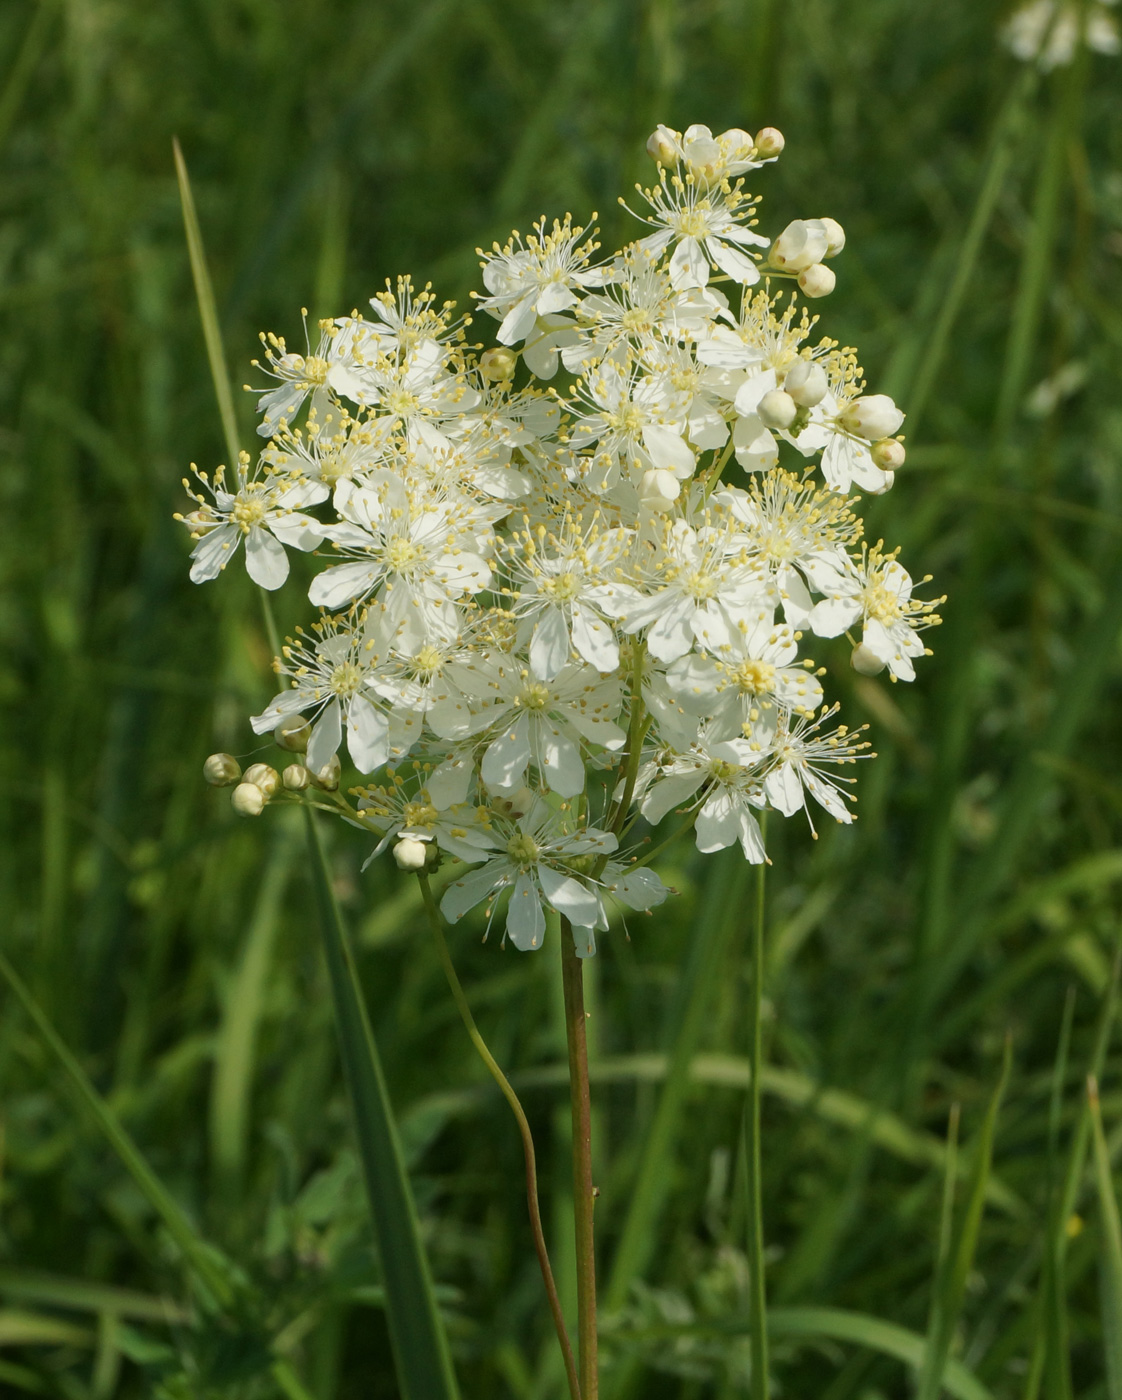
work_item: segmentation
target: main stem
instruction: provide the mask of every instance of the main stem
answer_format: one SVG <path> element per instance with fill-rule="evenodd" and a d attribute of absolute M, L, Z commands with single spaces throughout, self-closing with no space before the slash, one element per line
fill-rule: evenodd
<path fill-rule="evenodd" d="M 591 1116 L 582 964 L 576 953 L 571 924 L 562 916 L 561 931 L 563 984 L 571 1098 L 573 1153 L 573 1183 L 577 1269 L 578 1331 L 581 1400 L 598 1400 L 598 1358 L 594 1226 L 595 1190 L 592 1179 L 591 1146 Z"/>
<path fill-rule="evenodd" d="M 762 1003 L 765 936 L 765 866 L 762 862 L 756 870 L 756 902 L 752 944 L 752 992 L 749 1007 L 749 1039 L 750 1079 L 747 1110 L 748 1243 L 751 1377 L 752 1400 L 768 1400 L 769 1388 L 762 1196 L 761 1110 L 762 1070 Z"/>
<path fill-rule="evenodd" d="M 425 871 L 418 871 L 418 880 L 438 955 L 455 1002 L 472 1043 L 514 1113 L 523 1144 L 528 1208 L 535 1249 L 563 1359 L 572 1400 L 584 1400 L 557 1290 L 548 1255 L 541 1219 L 537 1182 L 536 1155 L 530 1127 L 518 1096 L 491 1053 L 478 1028 L 453 963 L 443 931 L 442 918 Z"/>

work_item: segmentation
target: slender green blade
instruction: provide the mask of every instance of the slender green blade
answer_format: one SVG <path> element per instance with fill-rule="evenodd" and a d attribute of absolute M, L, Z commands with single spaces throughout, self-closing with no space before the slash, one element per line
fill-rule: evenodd
<path fill-rule="evenodd" d="M 343 1065 L 350 1094 L 359 1149 L 381 1263 L 386 1299 L 386 1312 L 401 1392 L 405 1400 L 454 1400 L 458 1393 L 447 1341 L 421 1239 L 416 1209 L 381 1066 L 332 883 L 322 842 L 311 811 L 306 811 L 308 839 Z"/>
<path fill-rule="evenodd" d="M 35 1025 L 44 1043 L 59 1063 L 74 1095 L 95 1121 L 180 1250 L 186 1263 L 219 1305 L 227 1305 L 234 1301 L 237 1275 L 233 1265 L 215 1248 L 201 1239 L 184 1211 L 152 1169 L 110 1106 L 98 1091 L 7 959 L 0 954 L 0 971 Z"/>
<path fill-rule="evenodd" d="M 204 246 L 186 164 L 177 138 L 173 138 L 173 148 L 182 210 L 192 273 L 210 368 L 231 467 L 238 461 L 239 439 L 229 376 L 212 285 L 207 265 Z"/>
<path fill-rule="evenodd" d="M 1101 1219 L 1101 1305 L 1104 1355 L 1109 1400 L 1122 1400 L 1122 1223 L 1114 1190 L 1109 1153 L 1104 1133 L 1097 1081 L 1094 1076 L 1089 1076 L 1087 1092 L 1092 1124 L 1094 1167 Z"/>
<path fill-rule="evenodd" d="M 0 1265 L 0 1294 L 17 1299 L 46 1303 L 53 1307 L 98 1313 L 111 1313 L 119 1317 L 170 1323 L 184 1323 L 188 1317 L 185 1308 L 172 1300 L 126 1288 L 9 1265 Z"/>

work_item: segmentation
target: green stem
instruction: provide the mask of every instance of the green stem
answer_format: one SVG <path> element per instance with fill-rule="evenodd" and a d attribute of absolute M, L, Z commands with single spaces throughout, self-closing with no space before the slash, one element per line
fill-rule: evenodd
<path fill-rule="evenodd" d="M 598 1400 L 598 1351 L 594 1233 L 594 1207 L 596 1192 L 592 1180 L 591 1145 L 591 1115 L 582 963 L 577 955 L 571 924 L 562 916 L 561 932 L 563 983 L 573 1131 L 573 1174 L 578 1307 L 578 1330 L 581 1394 L 584 1400 Z"/>
<path fill-rule="evenodd" d="M 325 853 L 313 813 L 306 809 L 307 833 L 343 1066 L 354 1116 L 356 1136 L 383 1274 L 388 1328 L 403 1400 L 456 1400 L 458 1392 L 446 1336 L 437 1306 L 411 1188 L 380 1061 L 334 891 Z"/>
<path fill-rule="evenodd" d="M 762 999 L 765 956 L 765 864 L 761 863 L 756 869 L 756 903 L 752 942 L 752 991 L 749 1007 L 749 1045 L 750 1079 L 747 1109 L 748 1253 L 749 1275 L 751 1382 L 753 1400 L 768 1400 L 769 1380 L 762 1198 L 761 1111 L 763 1057 L 762 1036 Z"/>
<path fill-rule="evenodd" d="M 535 1249 L 563 1357 L 570 1393 L 574 1400 L 582 1400 L 576 1364 L 549 1258 L 541 1220 L 538 1192 L 535 1149 L 529 1124 L 518 1096 L 487 1046 L 478 1028 L 452 961 L 443 929 L 443 921 L 426 873 L 418 870 L 417 877 L 439 959 L 461 1018 L 474 1047 L 508 1103 L 517 1121 L 524 1152 L 528 1208 Z"/>

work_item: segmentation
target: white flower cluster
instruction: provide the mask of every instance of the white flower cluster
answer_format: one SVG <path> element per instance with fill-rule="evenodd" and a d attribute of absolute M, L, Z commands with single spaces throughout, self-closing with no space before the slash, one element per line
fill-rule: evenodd
<path fill-rule="evenodd" d="M 808 810 L 808 796 L 839 821 L 851 821 L 843 767 L 868 748 L 824 707 L 821 675 L 802 643 L 847 635 L 856 669 L 910 681 L 934 604 L 918 601 L 896 553 L 862 545 L 851 491 L 885 492 L 903 461 L 902 414 L 887 396 L 867 394 L 854 353 L 814 334 L 815 321 L 798 300 L 828 294 L 845 234 L 832 218 L 796 220 L 771 241 L 755 231 L 756 203 L 741 177 L 778 157 L 780 133 L 657 128 L 647 147 L 658 162 L 658 183 L 640 191 L 651 232 L 609 257 L 567 216 L 483 253 L 481 308 L 498 322 L 496 349 L 467 344 L 467 322 L 404 279 L 372 300 L 373 314 L 323 322 L 315 353 L 294 354 L 275 336 L 263 337 L 273 386 L 258 401 L 265 447 L 255 468 L 244 453 L 234 483 L 205 479 L 185 520 L 196 540 L 192 579 L 213 579 L 244 540 L 249 574 L 268 590 L 285 582 L 290 546 L 324 561 L 308 592 L 320 619 L 288 642 L 276 664 L 285 686 L 252 727 L 305 754 L 302 764 L 240 781 L 234 805 L 251 816 L 283 793 L 336 793 L 342 741 L 356 769 L 377 779 L 343 796 L 318 797 L 379 836 L 403 868 L 420 869 L 444 855 L 474 867 L 448 885 L 441 908 L 452 921 L 509 890 L 505 931 L 519 949 L 541 946 L 547 904 L 568 919 L 589 952 L 613 902 L 646 911 L 667 894 L 645 859 L 619 849 L 638 821 L 654 826 L 680 808 L 703 853 L 740 843 L 748 861 L 766 860 L 758 813 Z M 210 781 L 237 782 L 238 764 L 216 755 Z M 330 500 L 329 520 L 307 513 Z"/>

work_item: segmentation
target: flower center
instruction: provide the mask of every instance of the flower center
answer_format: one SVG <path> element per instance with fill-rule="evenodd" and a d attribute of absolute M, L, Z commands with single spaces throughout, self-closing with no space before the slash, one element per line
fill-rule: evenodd
<path fill-rule="evenodd" d="M 707 210 L 700 207 L 693 209 L 683 210 L 676 221 L 676 230 L 681 236 L 698 238 L 703 237 L 708 233 L 708 227 Z"/>
<path fill-rule="evenodd" d="M 684 581 L 685 590 L 690 597 L 697 601 L 705 601 L 714 598 L 718 592 L 718 580 L 707 570 L 702 569 L 693 571 L 687 575 Z"/>
<path fill-rule="evenodd" d="M 716 781 L 727 783 L 733 779 L 737 770 L 735 765 L 725 760 L 719 759 L 710 759 L 708 766 L 709 776 Z"/>
<path fill-rule="evenodd" d="M 440 652 L 430 644 L 425 644 L 416 654 L 413 659 L 412 665 L 415 674 L 425 679 L 429 679 L 439 671 L 443 664 L 443 658 Z"/>
<path fill-rule="evenodd" d="M 330 688 L 333 693 L 341 697 L 351 697 L 358 692 L 362 684 L 362 672 L 359 667 L 352 662 L 348 661 L 340 664 L 332 672 L 330 683 Z"/>
<path fill-rule="evenodd" d="M 618 413 L 607 415 L 607 421 L 612 428 L 621 433 L 630 436 L 637 436 L 641 431 L 645 420 L 640 410 L 630 405 Z"/>
<path fill-rule="evenodd" d="M 865 589 L 864 596 L 865 609 L 867 616 L 885 624 L 899 620 L 901 613 L 898 596 L 882 584 L 871 584 Z"/>
<path fill-rule="evenodd" d="M 231 519 L 246 535 L 253 526 L 262 524 L 266 517 L 266 508 L 264 503 L 260 498 L 240 496 L 237 500 L 231 512 Z"/>
<path fill-rule="evenodd" d="M 773 687 L 776 669 L 774 665 L 765 661 L 749 659 L 730 671 L 730 675 L 742 694 L 760 695 L 769 692 Z"/>
<path fill-rule="evenodd" d="M 388 395 L 386 401 L 386 408 L 391 415 L 406 417 L 415 411 L 419 405 L 419 401 L 415 395 L 405 390 L 399 390 Z"/>
<path fill-rule="evenodd" d="M 397 536 L 390 541 L 386 550 L 386 561 L 391 569 L 398 572 L 403 572 L 418 561 L 421 557 L 421 551 L 413 541 L 403 536 Z"/>
<path fill-rule="evenodd" d="M 507 846 L 507 854 L 513 863 L 523 868 L 534 865 L 538 861 L 540 854 L 540 848 L 530 836 L 520 833 L 511 839 Z"/>
<path fill-rule="evenodd" d="M 545 710 L 550 700 L 550 692 L 547 686 L 539 682 L 529 682 L 524 684 L 516 700 L 516 704 L 527 710 L 537 712 Z"/>
<path fill-rule="evenodd" d="M 565 571 L 550 579 L 543 579 L 540 590 L 545 594 L 561 601 L 570 601 L 578 595 L 580 588 L 580 580 L 572 571 Z"/>
<path fill-rule="evenodd" d="M 430 829 L 435 826 L 437 819 L 437 811 L 431 804 L 424 802 L 410 802 L 405 805 L 402 812 L 404 827 L 409 828 L 421 828 Z"/>
<path fill-rule="evenodd" d="M 653 327 L 653 322 L 651 314 L 646 308 L 632 308 L 625 312 L 621 319 L 621 326 L 625 332 L 635 334 L 649 332 Z"/>
<path fill-rule="evenodd" d="M 320 385 L 326 382 L 329 367 L 327 362 L 324 358 L 317 356 L 309 356 L 304 361 L 303 369 L 305 378 L 308 383 L 314 385 Z"/>

